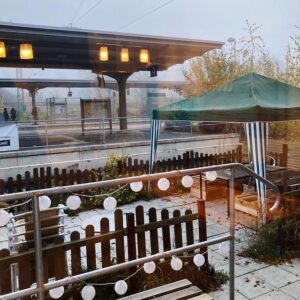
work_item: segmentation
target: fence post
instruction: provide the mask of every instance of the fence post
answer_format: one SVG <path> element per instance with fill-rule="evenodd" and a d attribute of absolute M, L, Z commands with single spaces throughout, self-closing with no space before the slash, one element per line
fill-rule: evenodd
<path fill-rule="evenodd" d="M 134 260 L 137 258 L 136 247 L 135 228 L 135 218 L 134 213 L 126 213 L 127 234 L 127 239 L 128 255 L 128 259 L 129 261 Z M 133 292 L 136 286 L 136 280 L 133 276 L 129 280 L 129 289 L 132 293 Z M 132 273 L 136 271 L 137 267 L 134 267 L 130 268 L 129 272 Z"/>
<path fill-rule="evenodd" d="M 242 163 L 242 145 L 238 145 L 236 152 L 236 162 Z"/>
<path fill-rule="evenodd" d="M 128 233 L 127 237 L 128 245 L 128 258 L 129 260 L 133 260 L 136 259 L 136 245 L 135 230 L 135 226 L 134 213 L 127 213 L 126 216 L 126 221 Z"/>
<path fill-rule="evenodd" d="M 11 281 L 11 275 L 10 264 L 5 262 L 0 263 L 1 276 L 0 277 L 0 286 L 1 294 L 5 295 L 4 294 L 12 292 Z M 1 249 L 0 252 L 0 258 L 7 257 L 11 256 L 10 255 L 10 253 L 8 249 Z"/>
<path fill-rule="evenodd" d="M 5 190 L 5 183 L 3 179 L 0 179 L 0 194 L 4 194 Z"/>
<path fill-rule="evenodd" d="M 208 240 L 207 239 L 207 234 L 206 221 L 206 217 L 205 200 L 201 199 L 200 198 L 197 202 L 198 215 L 199 233 L 199 240 L 200 242 Z M 206 264 L 208 264 L 208 260 L 207 247 L 201 249 L 201 253 L 205 253 L 202 255 L 204 255 Z"/>
<path fill-rule="evenodd" d="M 282 167 L 287 167 L 288 163 L 288 146 L 287 144 L 283 144 L 282 147 L 282 159 L 280 163 Z"/>

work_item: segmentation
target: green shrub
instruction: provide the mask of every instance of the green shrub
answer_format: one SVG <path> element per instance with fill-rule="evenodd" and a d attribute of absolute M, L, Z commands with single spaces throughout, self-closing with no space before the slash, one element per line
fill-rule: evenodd
<path fill-rule="evenodd" d="M 300 222 L 296 218 L 286 219 L 278 218 L 266 224 L 261 225 L 259 229 L 256 233 L 251 234 L 248 238 L 248 244 L 246 250 L 241 253 L 243 255 L 249 256 L 262 261 L 273 263 L 278 263 L 283 260 L 289 259 L 293 256 L 299 256 L 300 238 Z"/>
<path fill-rule="evenodd" d="M 142 189 L 142 191 L 138 193 L 134 192 L 130 189 L 128 185 L 122 186 L 111 186 L 107 188 L 97 189 L 92 189 L 84 192 L 81 194 L 86 194 L 94 197 L 87 199 L 87 198 L 82 202 L 80 210 L 82 211 L 102 207 L 104 199 L 110 195 L 114 197 L 117 201 L 118 206 L 124 204 L 130 203 L 139 199 L 142 197 L 146 197 L 146 193 Z M 104 165 L 102 176 L 102 180 L 109 180 L 114 179 L 119 177 L 118 170 L 118 164 L 126 162 L 128 156 L 122 155 L 113 155 L 108 156 L 105 166 Z"/>

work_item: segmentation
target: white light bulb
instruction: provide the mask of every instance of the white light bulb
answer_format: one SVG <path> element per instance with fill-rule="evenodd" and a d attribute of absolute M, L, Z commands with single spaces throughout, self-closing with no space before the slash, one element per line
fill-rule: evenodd
<path fill-rule="evenodd" d="M 228 242 L 223 242 L 219 244 L 218 249 L 222 254 L 227 255 L 228 255 L 230 249 L 229 244 Z"/>
<path fill-rule="evenodd" d="M 59 299 L 64 293 L 64 287 L 62 286 L 55 288 L 49 290 L 49 294 L 51 298 L 55 299 Z"/>
<path fill-rule="evenodd" d="M 168 179 L 166 178 L 161 178 L 160 180 L 159 178 L 157 185 L 160 190 L 165 191 L 169 189 L 170 185 L 170 183 Z"/>
<path fill-rule="evenodd" d="M 177 257 L 172 257 L 171 262 L 171 267 L 173 270 L 178 271 L 182 269 L 183 265 L 183 264 L 182 260 Z"/>
<path fill-rule="evenodd" d="M 48 196 L 44 195 L 43 195 L 39 197 L 39 207 L 40 211 L 47 210 L 49 207 L 50 209 L 51 204 L 51 200 Z"/>
<path fill-rule="evenodd" d="M 8 212 L 2 209 L 0 209 L 0 227 L 7 225 L 7 224 L 9 221 L 10 217 Z"/>
<path fill-rule="evenodd" d="M 141 181 L 137 182 L 132 182 L 130 183 L 130 187 L 132 191 L 137 192 L 141 191 L 143 187 L 143 182 Z"/>
<path fill-rule="evenodd" d="M 204 266 L 205 260 L 205 259 L 203 255 L 201 254 L 196 254 L 193 259 L 193 261 L 196 266 L 201 267 L 203 264 Z"/>
<path fill-rule="evenodd" d="M 128 287 L 127 283 L 123 280 L 118 280 L 120 281 L 117 281 L 114 288 L 115 292 L 119 295 L 122 295 L 126 293 L 128 288 Z"/>
<path fill-rule="evenodd" d="M 207 180 L 212 181 L 216 180 L 217 176 L 217 172 L 215 171 L 209 171 L 205 173 L 205 177 L 206 175 Z"/>
<path fill-rule="evenodd" d="M 115 209 L 117 205 L 117 202 L 115 198 L 110 196 L 106 198 L 105 197 L 103 204 L 104 208 L 109 211 L 111 211 Z"/>
<path fill-rule="evenodd" d="M 76 210 L 80 207 L 81 203 L 81 201 L 80 197 L 75 195 L 72 195 L 67 198 L 66 203 L 67 207 L 72 210 Z"/>
<path fill-rule="evenodd" d="M 86 285 L 86 287 L 85 285 L 81 291 L 81 295 L 84 300 L 90 300 L 94 299 L 94 298 L 96 294 L 96 292 L 95 288 L 91 285 Z"/>
<path fill-rule="evenodd" d="M 148 262 L 144 264 L 144 270 L 147 274 L 151 274 L 155 271 L 156 267 L 156 264 L 152 261 L 150 262 Z"/>
<path fill-rule="evenodd" d="M 191 176 L 187 175 L 186 175 L 182 177 L 181 181 L 183 186 L 187 188 L 190 188 L 193 184 L 193 178 Z"/>

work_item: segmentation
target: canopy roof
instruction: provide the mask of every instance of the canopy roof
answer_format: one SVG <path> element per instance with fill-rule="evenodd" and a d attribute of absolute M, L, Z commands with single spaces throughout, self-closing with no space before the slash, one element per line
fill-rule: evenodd
<path fill-rule="evenodd" d="M 76 28 L 56 27 L 48 27 L 20 24 L 4 23 L 0 23 L 0 40 L 4 42 L 7 50 L 7 57 L 0 60 L 0 67 L 33 68 L 79 69 L 84 69 L 91 70 L 96 73 L 102 72 L 107 74 L 114 73 L 131 73 L 143 70 L 148 70 L 151 65 L 155 65 L 159 71 L 164 70 L 171 66 L 178 64 L 182 64 L 185 60 L 198 56 L 213 49 L 221 48 L 223 44 L 222 42 L 155 36 L 122 33 L 118 32 L 91 31 Z M 33 44 L 34 59 L 30 60 L 20 60 L 19 55 L 19 45 L 24 42 Z M 138 55 L 139 50 L 144 48 L 150 50 L 150 63 L 147 64 L 139 62 Z M 107 46 L 109 51 L 109 58 L 107 62 L 99 61 L 99 48 L 104 45 Z M 129 49 L 130 59 L 128 63 L 124 63 L 120 62 L 120 50 L 124 47 Z"/>
<path fill-rule="evenodd" d="M 211 121 L 238 122 L 273 121 L 295 120 L 300 119 L 300 89 L 273 79 L 254 73 L 249 73 L 201 96 L 194 96 L 173 104 L 172 104 L 153 110 L 153 119 L 162 120 L 188 120 Z"/>
<path fill-rule="evenodd" d="M 37 90 L 45 88 L 92 88 L 99 87 L 99 84 L 97 80 L 89 80 L 67 79 L 55 79 L 33 78 L 27 79 L 11 78 L 1 79 L 0 77 L 0 88 L 21 88 L 31 90 Z M 126 88 L 156 88 L 181 90 L 187 85 L 187 81 L 151 81 L 129 80 L 126 84 Z M 111 89 L 118 90 L 118 86 L 116 81 L 107 79 L 105 81 L 105 87 Z"/>

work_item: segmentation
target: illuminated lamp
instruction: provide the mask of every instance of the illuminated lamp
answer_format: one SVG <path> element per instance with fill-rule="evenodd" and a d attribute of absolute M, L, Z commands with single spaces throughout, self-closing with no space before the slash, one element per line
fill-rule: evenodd
<path fill-rule="evenodd" d="M 100 61 L 108 61 L 109 57 L 108 48 L 109 47 L 104 46 L 100 47 L 99 56 Z"/>
<path fill-rule="evenodd" d="M 5 43 L 1 41 L 0 42 L 0 58 L 5 58 L 6 56 L 6 52 Z"/>
<path fill-rule="evenodd" d="M 120 56 L 121 62 L 129 62 L 129 52 L 128 48 L 123 48 L 122 47 Z"/>
<path fill-rule="evenodd" d="M 33 52 L 32 45 L 27 43 L 23 43 L 25 44 L 20 44 L 20 58 L 26 60 L 33 59 Z"/>
<path fill-rule="evenodd" d="M 139 58 L 141 63 L 149 63 L 150 59 L 150 57 L 149 50 L 147 49 L 141 49 L 139 54 Z"/>

